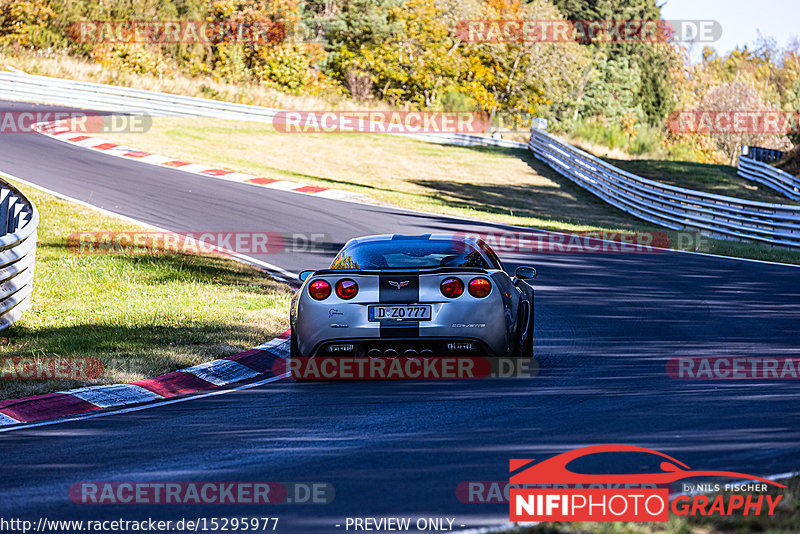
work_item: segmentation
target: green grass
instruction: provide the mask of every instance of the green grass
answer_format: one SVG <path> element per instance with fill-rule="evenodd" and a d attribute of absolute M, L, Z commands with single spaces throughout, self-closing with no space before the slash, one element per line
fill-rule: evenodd
<path fill-rule="evenodd" d="M 183 160 L 217 166 L 264 177 L 290 180 L 352 191 L 391 205 L 437 213 L 564 232 L 597 231 L 665 231 L 611 206 L 552 170 L 526 150 L 488 147 L 472 148 L 435 145 L 394 136 L 361 134 L 278 134 L 271 126 L 257 123 L 239 123 L 210 119 L 156 118 L 150 131 L 145 134 L 127 134 L 103 135 L 109 140 Z M 800 264 L 800 252 L 754 243 L 711 239 L 695 233 L 666 231 L 672 248 L 725 255 Z M 725 191 L 748 189 L 752 184 L 737 177 L 726 166 L 642 160 L 644 162 L 619 162 L 651 176 L 664 172 L 665 180 L 684 185 L 710 185 L 716 178 L 727 183 Z"/>
<path fill-rule="evenodd" d="M 156 254 L 121 255 L 117 254 L 81 255 L 66 248 L 67 237 L 73 232 L 143 230 L 138 227 L 55 198 L 28 187 L 19 186 L 39 208 L 41 219 L 39 229 L 35 283 L 31 310 L 27 311 L 19 322 L 0 334 L 0 357 L 53 356 L 64 358 L 94 357 L 104 362 L 105 371 L 99 379 L 90 381 L 54 380 L 0 380 L 0 398 L 11 398 L 60 390 L 89 384 L 126 382 L 153 376 L 246 350 L 276 336 L 288 326 L 289 288 L 257 270 L 223 257 L 206 255 Z"/>
<path fill-rule="evenodd" d="M 468 148 L 437 145 L 394 136 L 359 134 L 278 134 L 269 125 L 204 119 L 176 119 L 156 118 L 152 129 L 145 134 L 129 134 L 103 135 L 105 139 L 184 160 L 218 166 L 269 178 L 283 179 L 353 191 L 396 206 L 457 215 L 488 218 L 495 221 L 564 230 L 582 230 L 606 228 L 630 228 L 630 216 L 609 210 L 604 203 L 550 171 L 526 150 L 497 148 Z"/>

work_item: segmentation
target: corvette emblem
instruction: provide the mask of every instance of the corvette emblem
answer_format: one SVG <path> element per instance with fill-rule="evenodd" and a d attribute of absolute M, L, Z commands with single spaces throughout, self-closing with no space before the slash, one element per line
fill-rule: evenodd
<path fill-rule="evenodd" d="M 396 281 L 391 281 L 391 279 L 388 283 L 399 290 L 400 289 L 404 287 L 410 283 L 410 281 L 404 281 L 400 282 Z"/>

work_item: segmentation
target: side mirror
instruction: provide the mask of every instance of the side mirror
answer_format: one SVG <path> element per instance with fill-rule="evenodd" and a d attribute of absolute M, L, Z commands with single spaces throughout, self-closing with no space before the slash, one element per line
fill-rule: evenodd
<path fill-rule="evenodd" d="M 298 276 L 301 282 L 302 281 L 303 282 L 316 271 L 314 270 L 305 270 L 300 272 Z"/>
<path fill-rule="evenodd" d="M 516 278 L 523 280 L 527 280 L 535 278 L 537 273 L 535 268 L 531 267 L 521 266 L 516 269 L 515 274 Z"/>

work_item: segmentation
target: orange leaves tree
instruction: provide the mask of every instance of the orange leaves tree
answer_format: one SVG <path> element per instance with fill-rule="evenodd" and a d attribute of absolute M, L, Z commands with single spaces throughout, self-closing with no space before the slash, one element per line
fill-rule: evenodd
<path fill-rule="evenodd" d="M 331 66 L 343 81 L 350 71 L 360 72 L 370 77 L 375 96 L 398 105 L 409 103 L 417 107 L 431 107 L 436 104 L 443 91 L 457 79 L 462 67 L 463 59 L 457 51 L 456 44 L 448 27 L 441 19 L 441 12 L 434 0 L 409 0 L 402 2 L 384 2 L 385 11 L 372 13 L 371 17 L 363 18 L 368 12 L 362 11 L 359 18 L 357 13 L 344 11 L 339 24 L 334 26 L 331 37 L 333 41 Z M 368 8 L 363 1 L 348 2 L 345 7 L 354 10 Z"/>
<path fill-rule="evenodd" d="M 30 46 L 37 33 L 46 28 L 48 22 L 55 17 L 55 13 L 51 8 L 46 0 L 0 0 L 0 44 L 12 44 L 16 46 Z"/>
<path fill-rule="evenodd" d="M 444 98 L 454 92 L 461 95 L 472 109 L 490 114 L 509 112 L 521 116 L 537 113 L 545 105 L 555 100 L 567 99 L 572 85 L 577 83 L 587 56 L 576 43 L 490 42 L 467 42 L 457 30 L 460 21 L 482 19 L 537 19 L 552 20 L 561 18 L 557 10 L 545 0 L 524 3 L 514 0 L 380 0 L 386 9 L 370 16 L 368 0 L 344 0 L 338 22 L 328 34 L 332 60 L 327 66 L 347 84 L 346 73 L 355 71 L 369 75 L 374 96 L 399 104 L 408 103 L 417 107 L 441 107 L 459 99 Z"/>
<path fill-rule="evenodd" d="M 212 52 L 214 65 L 213 72 L 218 76 L 230 79 L 254 78 L 262 83 L 292 92 L 313 92 L 313 86 L 322 82 L 314 66 L 324 57 L 320 45 L 303 42 L 300 24 L 300 0 L 212 0 L 208 19 L 213 22 L 250 25 L 259 25 L 269 29 L 255 33 L 259 37 L 243 43 L 229 40 L 213 45 Z"/>
<path fill-rule="evenodd" d="M 773 111 L 777 109 L 774 105 L 764 100 L 754 88 L 743 82 L 730 82 L 721 84 L 709 90 L 699 102 L 698 110 L 707 111 Z M 756 132 L 738 132 L 732 131 L 728 133 L 713 133 L 711 137 L 716 146 L 729 158 L 731 164 L 735 164 L 741 145 L 750 145 L 776 149 L 787 150 L 791 147 L 791 142 L 783 135 L 774 133 Z"/>

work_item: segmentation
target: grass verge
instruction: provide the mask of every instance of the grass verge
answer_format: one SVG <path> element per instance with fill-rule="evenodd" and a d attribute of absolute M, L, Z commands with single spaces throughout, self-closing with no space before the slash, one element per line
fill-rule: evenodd
<path fill-rule="evenodd" d="M 66 248 L 68 235 L 78 231 L 130 231 L 142 228 L 53 197 L 26 186 L 18 186 L 38 206 L 41 217 L 39 232 L 33 306 L 18 323 L 0 334 L 0 355 L 4 358 L 23 357 L 96 358 L 103 362 L 105 370 L 100 378 L 89 381 L 61 380 L 20 380 L 0 379 L 0 398 L 12 398 L 95 384 L 127 382 L 157 375 L 246 350 L 276 336 L 288 327 L 289 288 L 257 270 L 221 256 L 164 254 L 130 255 L 80 255 Z"/>
<path fill-rule="evenodd" d="M 234 123 L 212 119 L 156 118 L 150 131 L 144 134 L 122 133 L 103 135 L 106 139 L 183 160 L 226 168 L 269 178 L 283 179 L 353 191 L 396 206 L 448 215 L 477 218 L 501 223 L 566 232 L 592 231 L 664 231 L 611 206 L 552 170 L 526 150 L 489 147 L 472 148 L 435 145 L 402 137 L 374 134 L 300 134 L 278 133 L 271 126 L 258 123 Z M 724 255 L 800 264 L 800 252 L 755 243 L 715 240 L 692 233 L 667 232 L 673 247 Z M 693 164 L 683 165 L 679 162 L 664 162 L 684 183 L 697 172 Z M 710 165 L 709 176 L 720 171 L 717 165 Z M 728 175 L 729 182 L 742 179 Z"/>

